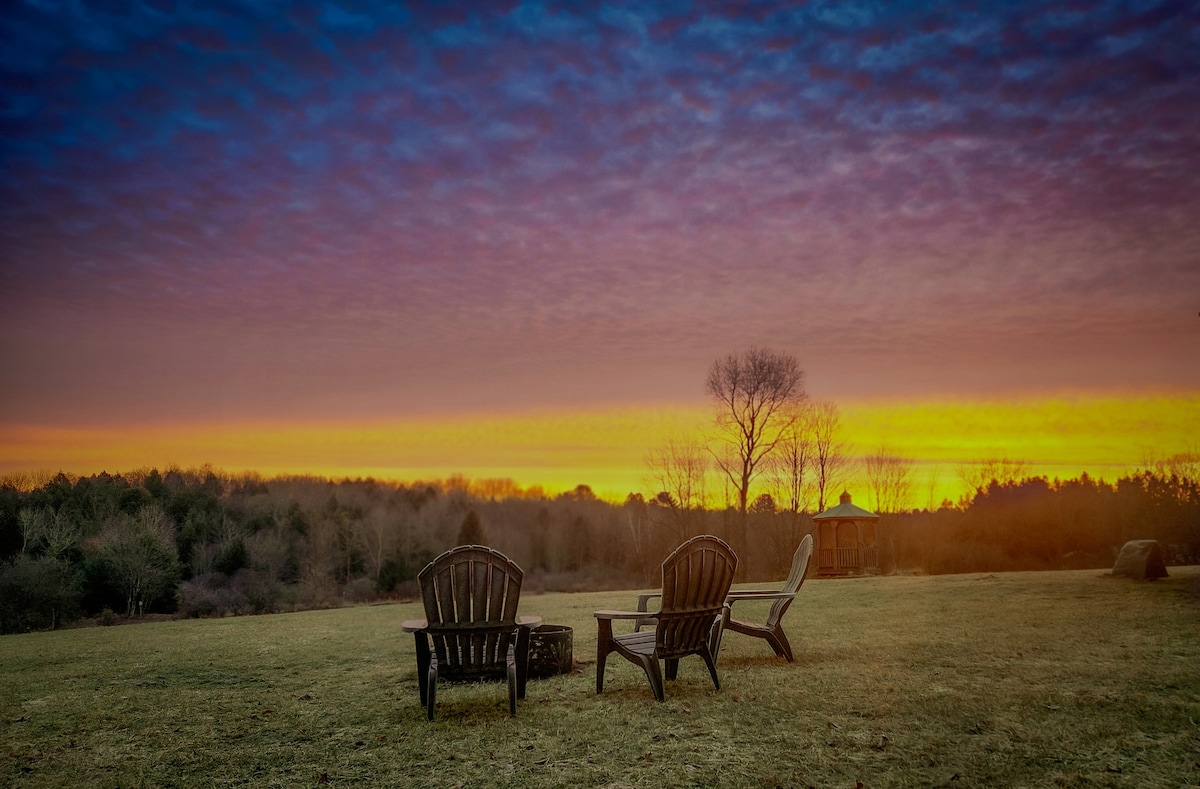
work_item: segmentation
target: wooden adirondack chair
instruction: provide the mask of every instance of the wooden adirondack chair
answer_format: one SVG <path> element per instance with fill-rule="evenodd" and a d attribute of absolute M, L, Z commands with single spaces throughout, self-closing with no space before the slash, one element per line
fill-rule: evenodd
<path fill-rule="evenodd" d="M 806 534 L 794 554 L 790 572 L 781 589 L 777 590 L 741 590 L 730 592 L 726 599 L 731 609 L 736 602 L 750 600 L 773 601 L 765 621 L 760 624 L 730 617 L 725 626 L 730 630 L 748 635 L 766 639 L 777 655 L 785 657 L 789 663 L 793 661 L 791 646 L 781 625 L 781 621 L 804 581 L 813 549 L 813 537 Z"/>
<path fill-rule="evenodd" d="M 615 652 L 643 668 L 658 702 L 666 699 L 659 659 L 665 660 L 667 680 L 676 679 L 680 657 L 700 655 L 707 665 L 715 687 L 720 690 L 716 661 L 722 624 L 727 614 L 725 598 L 732 583 L 737 564 L 737 557 L 729 546 L 716 537 L 704 535 L 692 538 L 675 549 L 662 563 L 661 609 L 650 615 L 656 624 L 654 630 L 613 635 L 612 621 L 620 619 L 645 622 L 647 612 L 606 610 L 594 612 L 598 622 L 596 692 L 602 693 L 606 660 L 609 652 Z"/>
<path fill-rule="evenodd" d="M 507 678 L 510 714 L 515 716 L 517 699 L 525 696 L 529 649 L 529 628 L 541 621 L 536 617 L 516 617 L 524 571 L 498 551 L 482 546 L 459 546 L 441 555 L 423 569 L 418 575 L 426 616 L 425 622 L 405 622 L 403 628 L 415 633 L 421 703 L 426 706 L 429 721 L 434 719 L 438 676 L 449 680 L 470 681 Z"/>

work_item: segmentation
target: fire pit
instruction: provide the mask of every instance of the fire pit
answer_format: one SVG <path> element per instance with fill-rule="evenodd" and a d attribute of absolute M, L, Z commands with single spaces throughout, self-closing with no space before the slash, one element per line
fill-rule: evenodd
<path fill-rule="evenodd" d="M 542 625 L 532 629 L 530 635 L 529 678 L 544 678 L 572 672 L 573 667 L 573 631 L 571 627 L 556 625 Z"/>

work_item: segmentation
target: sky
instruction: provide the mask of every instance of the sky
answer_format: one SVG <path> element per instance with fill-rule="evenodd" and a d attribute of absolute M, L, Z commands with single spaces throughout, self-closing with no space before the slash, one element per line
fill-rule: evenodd
<path fill-rule="evenodd" d="M 645 475 L 643 457 L 655 443 L 704 421 L 706 370 L 715 359 L 752 346 L 795 355 L 812 397 L 838 402 L 849 441 L 863 451 L 884 443 L 939 468 L 990 456 L 1025 457 L 1044 469 L 1110 471 L 1195 447 L 1200 436 L 1200 6 L 1192 2 L 626 2 L 327 3 L 15 0 L 0 9 L 0 472 L 40 467 L 85 473 L 174 464 L 403 478 L 459 471 L 554 485 L 591 484 L 619 498 Z"/>

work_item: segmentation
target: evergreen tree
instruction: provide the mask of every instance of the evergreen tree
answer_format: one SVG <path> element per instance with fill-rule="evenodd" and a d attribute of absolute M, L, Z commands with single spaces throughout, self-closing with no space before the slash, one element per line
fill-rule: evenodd
<path fill-rule="evenodd" d="M 482 523 L 478 515 L 474 509 L 469 509 L 460 527 L 458 538 L 458 545 L 482 545 L 486 544 L 486 534 Z"/>

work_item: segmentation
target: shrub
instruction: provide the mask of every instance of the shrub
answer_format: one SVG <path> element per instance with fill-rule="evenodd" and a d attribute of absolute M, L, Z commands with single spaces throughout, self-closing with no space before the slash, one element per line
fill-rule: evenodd
<path fill-rule="evenodd" d="M 230 582 L 231 600 L 236 614 L 252 614 L 273 613 L 279 610 L 281 586 L 265 572 L 244 568 L 237 571 Z"/>
<path fill-rule="evenodd" d="M 403 560 L 389 558 L 382 562 L 376 581 L 375 587 L 377 592 L 383 594 L 389 594 L 395 592 L 398 586 L 404 581 L 414 579 L 415 575 Z"/>
<path fill-rule="evenodd" d="M 356 603 L 366 602 L 375 599 L 377 596 L 374 583 L 369 578 L 364 577 L 353 579 L 343 587 L 343 598 L 349 602 Z"/>
<path fill-rule="evenodd" d="M 283 605 L 292 603 L 286 589 L 263 572 L 243 568 L 230 577 L 218 572 L 204 574 L 181 584 L 178 599 L 178 611 L 183 617 L 195 618 L 218 617 L 270 613 L 278 612 Z"/>
<path fill-rule="evenodd" d="M 178 612 L 181 616 L 189 618 L 202 618 L 224 616 L 231 612 L 231 603 L 229 590 L 224 586 L 224 578 L 212 573 L 195 577 L 180 584 L 178 596 Z"/>
<path fill-rule="evenodd" d="M 242 569 L 250 565 L 250 557 L 244 541 L 239 536 L 225 544 L 218 552 L 213 562 L 213 569 L 226 575 L 232 576 Z"/>
<path fill-rule="evenodd" d="M 80 594 L 78 580 L 67 563 L 46 557 L 34 558 L 22 555 L 0 568 L 0 633 L 26 632 L 31 630 L 54 629 L 75 620 L 81 615 Z"/>

